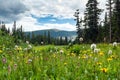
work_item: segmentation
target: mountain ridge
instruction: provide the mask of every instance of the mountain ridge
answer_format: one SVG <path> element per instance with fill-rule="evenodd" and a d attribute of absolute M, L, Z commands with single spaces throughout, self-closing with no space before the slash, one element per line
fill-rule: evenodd
<path fill-rule="evenodd" d="M 55 38 L 63 36 L 61 37 L 75 37 L 77 35 L 76 32 L 77 31 L 69 31 L 56 29 L 46 29 L 42 30 L 30 31 L 25 32 L 25 34 L 29 34 L 29 32 L 31 36 L 33 32 L 35 35 L 42 35 L 46 34 L 47 35 L 49 31 L 51 36 L 51 37 Z"/>

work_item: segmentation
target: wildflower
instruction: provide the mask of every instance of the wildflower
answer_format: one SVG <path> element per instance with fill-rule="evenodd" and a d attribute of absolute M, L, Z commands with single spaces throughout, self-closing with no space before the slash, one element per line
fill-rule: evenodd
<path fill-rule="evenodd" d="M 107 61 L 111 61 L 112 59 L 113 58 L 108 58 Z"/>
<path fill-rule="evenodd" d="M 98 60 L 97 56 L 96 58 L 95 56 L 94 61 L 97 62 Z"/>
<path fill-rule="evenodd" d="M 79 40 L 81 41 L 79 42 L 83 42 L 83 38 L 81 36 Z"/>
<path fill-rule="evenodd" d="M 99 55 L 102 56 L 105 54 L 102 52 L 100 52 Z"/>
<path fill-rule="evenodd" d="M 112 54 L 112 50 L 109 50 L 108 53 L 108 55 Z"/>
<path fill-rule="evenodd" d="M 20 46 L 17 50 L 21 51 L 22 49 Z"/>
<path fill-rule="evenodd" d="M 15 45 L 15 49 L 19 48 L 18 47 L 18 45 Z"/>
<path fill-rule="evenodd" d="M 11 67 L 12 66 L 8 65 L 8 73 L 12 72 L 11 71 Z"/>
<path fill-rule="evenodd" d="M 100 49 L 95 48 L 94 51 L 94 53 L 96 53 L 100 52 Z"/>
<path fill-rule="evenodd" d="M 17 68 L 17 64 L 14 64 L 14 70 L 18 69 Z"/>
<path fill-rule="evenodd" d="M 112 58 L 116 58 L 116 56 L 114 55 L 109 56 Z"/>
<path fill-rule="evenodd" d="M 45 44 L 43 43 L 45 42 L 41 42 L 41 45 Z"/>
<path fill-rule="evenodd" d="M 68 56 L 70 56 L 69 52 L 67 55 Z"/>
<path fill-rule="evenodd" d="M 64 65 L 67 65 L 66 61 L 65 63 L 64 61 Z"/>
<path fill-rule="evenodd" d="M 98 65 L 99 65 L 103 64 L 100 62 L 95 63 Z"/>
<path fill-rule="evenodd" d="M 80 56 L 77 58 L 80 59 Z"/>
<path fill-rule="evenodd" d="M 82 56 L 83 59 L 87 59 L 88 57 L 86 54 Z"/>
<path fill-rule="evenodd" d="M 91 48 L 93 51 L 96 47 L 96 44 L 92 43 L 94 44 L 91 44 Z"/>
<path fill-rule="evenodd" d="M 92 54 L 89 54 L 89 57 L 92 57 Z"/>
<path fill-rule="evenodd" d="M 117 42 L 113 42 L 113 47 L 116 47 L 117 46 Z"/>
<path fill-rule="evenodd" d="M 28 48 L 28 50 L 32 49 L 32 47 L 29 43 Z"/>
<path fill-rule="evenodd" d="M 50 52 L 51 53 L 54 51 L 51 49 Z"/>
<path fill-rule="evenodd" d="M 29 49 L 27 48 L 22 49 L 25 51 L 26 51 Z"/>
<path fill-rule="evenodd" d="M 60 52 L 61 54 L 65 52 L 61 49 Z"/>
<path fill-rule="evenodd" d="M 1 53 L 4 51 L 0 50 L 0 54 Z"/>
<path fill-rule="evenodd" d="M 29 44 L 29 41 L 26 41 L 27 44 Z"/>
<path fill-rule="evenodd" d="M 106 68 L 101 68 L 100 70 L 105 73 L 109 70 Z"/>
<path fill-rule="evenodd" d="M 7 62 L 6 58 L 2 58 L 2 62 L 5 64 Z"/>
<path fill-rule="evenodd" d="M 54 59 L 56 56 L 54 53 L 53 55 Z"/>
<path fill-rule="evenodd" d="M 75 53 L 71 53 L 72 56 L 76 56 Z"/>
<path fill-rule="evenodd" d="M 32 61 L 32 59 L 28 59 L 28 63 L 31 63 Z"/>

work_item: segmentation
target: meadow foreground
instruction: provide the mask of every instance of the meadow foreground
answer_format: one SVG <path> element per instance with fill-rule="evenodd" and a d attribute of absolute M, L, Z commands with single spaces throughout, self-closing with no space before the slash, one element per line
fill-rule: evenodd
<path fill-rule="evenodd" d="M 54 45 L 42 46 L 32 47 L 32 49 L 25 50 L 25 47 L 21 46 L 18 46 L 13 49 L 6 49 L 6 47 L 1 47 L 0 52 L 1 56 L 0 57 L 1 61 L 0 64 L 1 68 L 0 69 L 0 73 L 1 77 L 0 78 L 1 80 L 5 79 L 10 80 L 17 80 L 15 79 L 24 80 L 68 80 L 119 80 L 120 78 L 120 46 L 118 45 L 114 47 L 113 45 L 105 44 L 97 44 L 98 51 L 93 51 L 88 44 L 83 44 L 81 45 L 73 45 L 72 47 L 64 46 L 52 46 Z M 29 44 L 28 47 L 30 47 Z"/>

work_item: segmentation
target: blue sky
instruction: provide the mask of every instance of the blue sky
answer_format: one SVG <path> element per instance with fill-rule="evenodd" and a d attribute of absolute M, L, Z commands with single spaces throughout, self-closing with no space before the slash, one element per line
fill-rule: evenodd
<path fill-rule="evenodd" d="M 7 29 L 8 27 L 12 29 L 13 25 L 13 22 L 16 21 L 17 23 L 17 27 L 23 26 L 24 31 L 32 31 L 46 29 L 56 29 L 72 31 L 77 29 L 76 28 L 75 24 L 76 24 L 74 20 L 74 13 L 78 8 L 80 11 L 80 17 L 83 17 L 83 14 L 85 10 L 85 5 L 87 1 L 88 0 L 13 0 L 9 0 L 3 1 L 5 0 L 0 0 L 0 21 L 4 21 L 6 23 Z M 99 7 L 103 9 L 105 5 L 106 0 L 98 0 L 100 3 Z"/>

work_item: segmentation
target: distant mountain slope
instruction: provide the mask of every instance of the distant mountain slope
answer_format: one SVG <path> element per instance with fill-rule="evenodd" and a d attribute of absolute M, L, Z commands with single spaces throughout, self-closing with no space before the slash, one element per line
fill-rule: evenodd
<path fill-rule="evenodd" d="M 49 30 L 51 37 L 55 37 L 54 38 L 62 36 L 63 37 L 67 36 L 68 37 L 75 37 L 77 35 L 76 32 L 77 31 L 67 31 L 55 29 L 46 29 L 48 30 L 43 30 L 33 31 L 34 34 L 37 35 L 44 35 L 46 33 L 47 36 Z M 32 32 L 24 32 L 27 34 L 31 33 L 30 34 L 31 36 Z"/>

